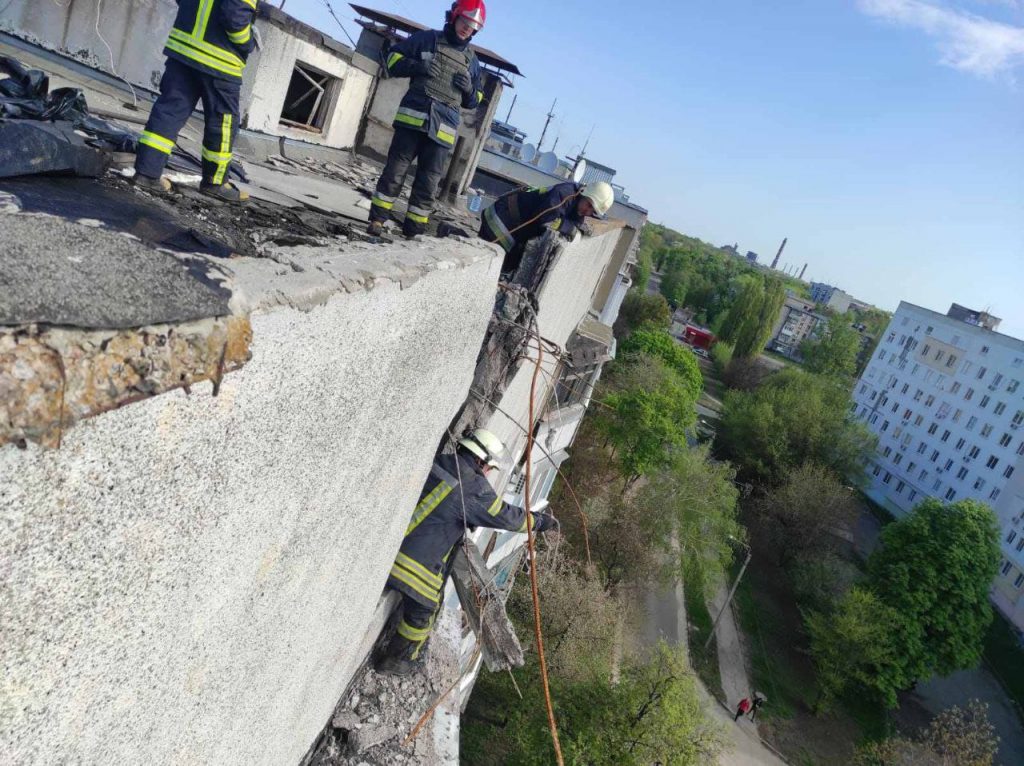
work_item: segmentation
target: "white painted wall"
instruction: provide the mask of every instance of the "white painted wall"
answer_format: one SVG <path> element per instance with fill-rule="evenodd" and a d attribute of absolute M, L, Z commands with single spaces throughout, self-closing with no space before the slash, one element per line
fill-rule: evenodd
<path fill-rule="evenodd" d="M 104 70 L 109 72 L 111 54 L 118 74 L 137 84 L 155 89 L 163 72 L 165 58 L 161 52 L 177 11 L 175 0 L 103 0 L 102 4 L 94 0 L 66 0 L 60 3 L 49 0 L 13 0 L 0 6 L 0 26 L 53 49 L 90 57 Z M 97 26 L 110 48 L 110 52 L 96 33 Z"/>
<path fill-rule="evenodd" d="M 273 135 L 286 136 L 317 144 L 346 149 L 354 146 L 365 106 L 375 78 L 333 51 L 323 49 L 295 36 L 265 20 L 259 20 L 258 25 L 263 43 L 262 49 L 254 52 L 249 61 L 243 87 L 243 103 L 248 104 L 245 127 Z M 305 64 L 341 81 L 328 102 L 331 116 L 320 133 L 289 127 L 279 122 L 295 63 Z"/>
<path fill-rule="evenodd" d="M 151 399 L 84 422 L 66 432 L 61 450 L 0 448 L 0 759 L 5 764 L 295 765 L 322 730 L 361 656 L 360 647 L 440 437 L 467 393 L 478 349 L 491 311 L 500 260 L 492 247 L 451 241 L 397 244 L 392 252 L 370 246 L 286 252 L 291 269 L 267 259 L 232 261 L 240 285 L 256 306 L 252 361 L 225 379 L 218 399 L 205 386 Z"/>

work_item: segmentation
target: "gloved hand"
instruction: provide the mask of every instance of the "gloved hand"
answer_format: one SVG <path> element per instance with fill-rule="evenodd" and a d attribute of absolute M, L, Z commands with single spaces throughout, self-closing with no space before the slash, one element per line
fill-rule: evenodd
<path fill-rule="evenodd" d="M 473 91 L 473 85 L 472 80 L 467 72 L 458 72 L 453 75 L 453 85 L 465 96 L 471 95 Z"/>
<path fill-rule="evenodd" d="M 538 533 L 553 530 L 557 531 L 560 530 L 560 525 L 556 518 L 551 513 L 534 513 L 534 531 Z"/>

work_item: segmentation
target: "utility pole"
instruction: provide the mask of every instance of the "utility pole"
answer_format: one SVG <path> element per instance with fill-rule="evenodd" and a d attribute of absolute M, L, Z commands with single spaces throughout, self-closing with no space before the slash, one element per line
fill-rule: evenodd
<path fill-rule="evenodd" d="M 724 604 L 715 619 L 708 637 L 702 649 L 706 651 L 710 644 L 712 639 L 716 634 L 717 627 L 726 609 L 728 609 L 751 560 L 752 553 L 749 545 L 740 541 L 735 538 L 730 538 L 743 545 L 747 552 L 745 560 L 731 589 Z"/>
<path fill-rule="evenodd" d="M 538 144 L 538 151 L 541 150 L 549 126 L 551 121 L 555 116 L 554 109 L 557 103 L 557 99 L 555 99 L 549 112 Z"/>
<path fill-rule="evenodd" d="M 507 115 L 505 123 L 509 123 L 513 109 L 516 104 L 517 98 L 517 94 L 514 94 L 514 98 Z"/>

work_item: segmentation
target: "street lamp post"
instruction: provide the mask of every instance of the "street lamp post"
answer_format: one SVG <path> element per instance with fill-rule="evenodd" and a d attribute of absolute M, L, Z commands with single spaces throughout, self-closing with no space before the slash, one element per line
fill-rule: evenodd
<path fill-rule="evenodd" d="M 730 536 L 731 539 L 741 544 L 746 550 L 747 554 L 740 571 L 732 586 L 725 602 L 719 611 L 713 623 L 711 630 L 703 648 L 706 652 L 710 644 L 712 639 L 716 634 L 717 627 L 726 609 L 728 609 L 751 560 L 752 554 L 750 546 L 745 543 Z"/>

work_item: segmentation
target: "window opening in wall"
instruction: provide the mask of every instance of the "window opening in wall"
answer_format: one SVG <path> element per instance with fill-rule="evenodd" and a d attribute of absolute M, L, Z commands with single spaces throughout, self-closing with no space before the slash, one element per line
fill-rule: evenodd
<path fill-rule="evenodd" d="M 293 69 L 284 105 L 280 118 L 280 123 L 289 126 L 318 132 L 322 132 L 326 121 L 331 93 L 338 79 L 318 71 L 306 65 L 296 63 Z"/>

